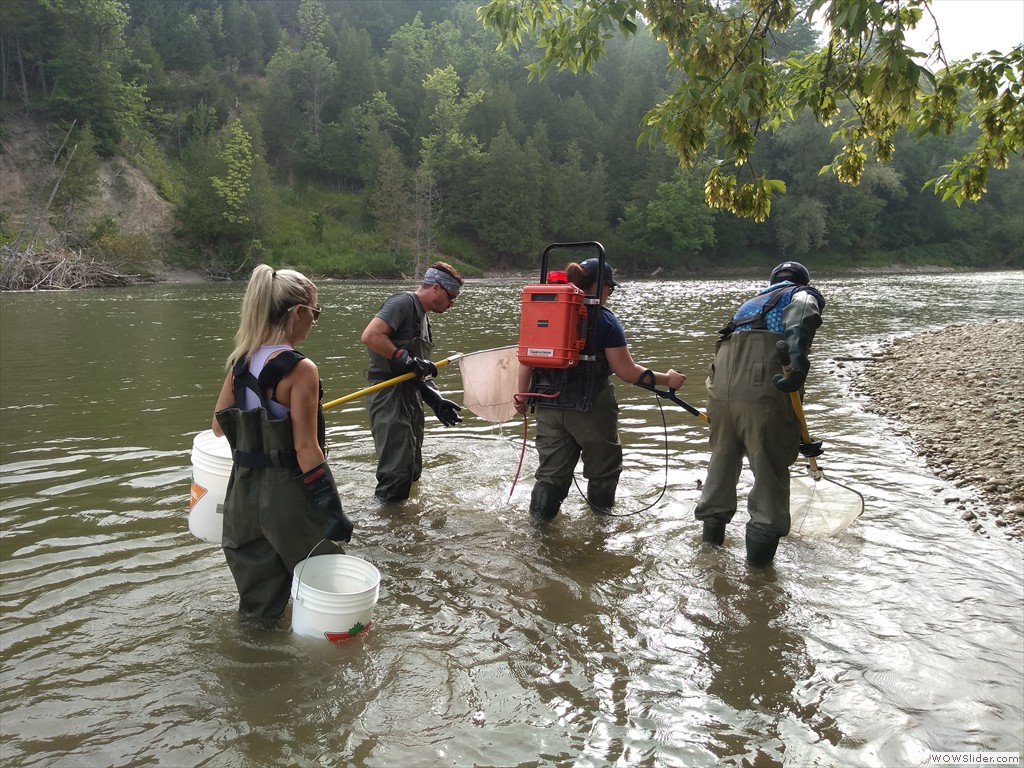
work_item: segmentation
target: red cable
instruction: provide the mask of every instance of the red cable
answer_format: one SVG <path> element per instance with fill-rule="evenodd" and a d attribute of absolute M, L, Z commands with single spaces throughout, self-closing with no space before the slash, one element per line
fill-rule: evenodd
<path fill-rule="evenodd" d="M 518 467 L 510 490 L 509 499 L 510 501 L 519 477 L 524 457 L 528 434 L 528 411 L 524 414 L 524 430 L 523 443 Z M 514 401 L 520 398 L 527 398 L 531 397 L 536 398 L 554 399 L 560 396 L 561 392 L 556 392 L 552 394 L 542 394 L 531 392 L 524 392 L 522 393 L 515 393 L 513 396 Z"/>
<path fill-rule="evenodd" d="M 524 432 L 521 453 L 515 476 L 512 485 L 510 489 L 509 500 L 511 500 L 518 478 L 520 474 L 525 454 L 525 450 L 527 443 L 528 415 L 524 413 Z"/>

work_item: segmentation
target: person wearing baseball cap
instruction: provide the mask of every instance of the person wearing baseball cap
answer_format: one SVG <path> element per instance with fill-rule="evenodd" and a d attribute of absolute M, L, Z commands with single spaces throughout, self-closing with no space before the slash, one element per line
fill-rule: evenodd
<path fill-rule="evenodd" d="M 677 371 L 655 372 L 635 362 L 630 352 L 623 327 L 613 312 L 604 306 L 619 284 L 610 265 L 597 257 L 579 263 L 570 263 L 565 270 L 567 280 L 598 301 L 588 306 L 589 330 L 579 366 L 562 371 L 520 365 L 518 393 L 537 392 L 535 397 L 516 398 L 516 410 L 525 414 L 529 407 L 535 407 L 536 441 L 539 463 L 531 496 L 530 515 L 536 521 L 543 524 L 556 516 L 571 487 L 577 462 L 582 456 L 583 473 L 587 480 L 587 499 L 593 511 L 606 515 L 614 504 L 623 456 L 617 430 L 619 409 L 610 377 L 612 373 L 629 384 L 662 385 L 676 391 L 687 378 Z"/>

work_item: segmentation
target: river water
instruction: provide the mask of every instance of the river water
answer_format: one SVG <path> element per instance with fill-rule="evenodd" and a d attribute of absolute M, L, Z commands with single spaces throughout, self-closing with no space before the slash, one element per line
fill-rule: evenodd
<path fill-rule="evenodd" d="M 546 531 L 529 524 L 527 508 L 537 454 L 529 447 L 517 481 L 523 423 L 493 425 L 471 416 L 452 430 L 429 418 L 423 481 L 408 504 L 381 509 L 372 499 L 374 454 L 362 400 L 328 411 L 330 460 L 356 533 L 348 553 L 376 562 L 383 580 L 371 630 L 338 646 L 280 630 L 261 632 L 238 624 L 234 586 L 219 549 L 191 536 L 187 524 L 192 437 L 208 427 L 236 324 L 243 284 L 171 285 L 0 297 L 2 688 L 0 761 L 5 766 L 920 766 L 930 751 L 1024 750 L 1024 584 L 1021 542 L 974 535 L 945 500 L 952 494 L 981 505 L 930 473 L 889 420 L 868 411 L 850 382 L 857 365 L 836 359 L 866 356 L 886 339 L 951 323 L 1024 316 L 1024 274 L 1012 273 L 818 278 L 829 303 L 813 359 L 805 412 L 813 435 L 826 443 L 822 467 L 866 498 L 865 515 L 838 538 L 783 540 L 775 568 L 755 573 L 744 564 L 741 511 L 720 551 L 703 548 L 692 512 L 708 456 L 704 423 L 632 386 L 618 385 L 626 466 L 616 518 L 596 518 L 576 494 Z M 640 362 L 689 374 L 680 396 L 699 407 L 716 330 L 759 283 L 741 280 L 626 281 L 611 299 Z M 404 284 L 322 283 L 323 316 L 302 350 L 318 363 L 328 400 L 364 387 L 366 359 L 358 334 L 384 298 Z M 434 321 L 438 357 L 515 343 L 520 281 L 470 281 L 455 307 Z M 460 391 L 459 372 L 451 365 L 439 377 L 443 390 Z"/>

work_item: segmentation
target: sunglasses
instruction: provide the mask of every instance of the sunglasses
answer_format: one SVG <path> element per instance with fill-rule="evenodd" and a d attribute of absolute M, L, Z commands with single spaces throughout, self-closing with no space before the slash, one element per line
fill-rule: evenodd
<path fill-rule="evenodd" d="M 308 309 L 312 312 L 313 322 L 315 324 L 319 317 L 321 313 L 321 308 L 317 306 L 301 305 L 295 305 L 298 307 L 303 307 Z"/>
<path fill-rule="evenodd" d="M 454 304 L 458 298 L 457 294 L 453 295 L 449 290 L 439 283 L 434 283 L 443 290 L 447 297 L 450 304 Z"/>

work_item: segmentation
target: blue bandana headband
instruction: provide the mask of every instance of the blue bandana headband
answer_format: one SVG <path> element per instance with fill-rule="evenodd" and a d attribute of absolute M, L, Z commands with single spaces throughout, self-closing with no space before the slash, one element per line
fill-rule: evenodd
<path fill-rule="evenodd" d="M 450 293 L 457 296 L 462 288 L 457 280 L 445 271 L 430 267 L 425 272 L 422 283 L 427 284 L 439 284 L 443 287 Z"/>

